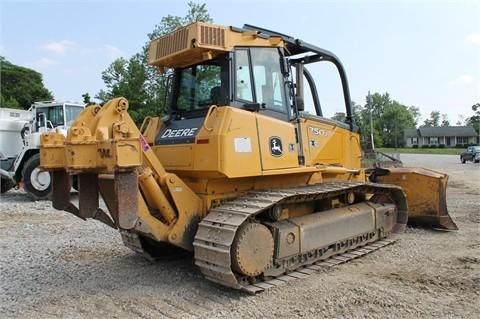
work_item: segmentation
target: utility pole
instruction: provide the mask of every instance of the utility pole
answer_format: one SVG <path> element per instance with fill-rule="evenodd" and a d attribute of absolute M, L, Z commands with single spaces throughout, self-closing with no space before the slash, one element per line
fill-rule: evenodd
<path fill-rule="evenodd" d="M 372 150 L 375 150 L 374 144 L 373 129 L 373 119 L 372 115 L 373 109 L 373 99 L 370 93 L 370 91 L 368 91 L 367 101 L 368 107 L 370 111 L 370 134 Z"/>
<path fill-rule="evenodd" d="M 397 122 L 396 113 L 394 113 L 394 131 L 395 151 L 397 148 Z"/>

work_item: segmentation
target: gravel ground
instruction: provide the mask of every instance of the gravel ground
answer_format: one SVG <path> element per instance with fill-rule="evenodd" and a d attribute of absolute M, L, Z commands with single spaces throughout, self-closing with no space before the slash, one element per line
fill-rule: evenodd
<path fill-rule="evenodd" d="M 397 243 L 357 260 L 311 275 L 307 279 L 299 280 L 254 296 L 223 288 L 204 279 L 194 265 L 191 255 L 177 254 L 152 263 L 124 248 L 118 232 L 96 221 L 84 222 L 70 214 L 54 210 L 48 201 L 32 202 L 21 190 L 11 191 L 0 197 L 0 318 L 266 318 L 477 318 L 480 311 L 480 214 L 479 210 L 480 178 L 480 165 L 470 163 L 461 165 L 457 156 L 439 155 L 402 155 L 405 166 L 422 166 L 444 171 L 450 174 L 448 193 L 448 210 L 461 230 L 453 232 L 408 228 Z"/>

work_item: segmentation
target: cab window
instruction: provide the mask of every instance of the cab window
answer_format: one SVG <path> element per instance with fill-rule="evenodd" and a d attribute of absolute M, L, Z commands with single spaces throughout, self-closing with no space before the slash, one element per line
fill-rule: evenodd
<path fill-rule="evenodd" d="M 220 88 L 221 80 L 220 75 L 221 71 L 221 67 L 217 65 L 198 64 L 194 66 L 186 68 L 180 71 L 180 82 L 176 104 L 176 109 L 184 111 L 188 111 L 206 108 L 213 104 L 217 104 L 219 102 L 215 100 L 216 90 Z"/>
<path fill-rule="evenodd" d="M 286 113 L 287 111 L 285 88 L 283 84 L 283 75 L 280 68 L 280 54 L 278 48 L 250 48 L 248 49 L 237 49 L 235 52 L 235 93 L 236 99 L 250 103 L 258 103 L 261 109 L 266 109 Z"/>
<path fill-rule="evenodd" d="M 37 114 L 43 113 L 45 116 L 47 121 L 51 122 L 54 128 L 55 127 L 59 126 L 64 125 L 63 105 L 58 105 L 60 106 L 50 107 L 41 107 L 37 108 L 36 112 L 38 117 L 40 116 Z"/>

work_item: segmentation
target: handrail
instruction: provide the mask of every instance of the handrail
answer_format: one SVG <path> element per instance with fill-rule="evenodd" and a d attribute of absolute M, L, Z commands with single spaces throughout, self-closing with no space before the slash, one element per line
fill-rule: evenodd
<path fill-rule="evenodd" d="M 204 121 L 203 127 L 206 128 L 204 129 L 210 132 L 213 131 L 214 128 L 212 127 L 207 127 L 207 122 L 209 118 L 213 111 L 214 110 L 219 107 L 216 105 L 212 105 L 208 111 Z"/>

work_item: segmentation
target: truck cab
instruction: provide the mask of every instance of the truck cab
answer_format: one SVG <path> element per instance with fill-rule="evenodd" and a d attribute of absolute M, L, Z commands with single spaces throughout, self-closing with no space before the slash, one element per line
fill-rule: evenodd
<path fill-rule="evenodd" d="M 41 134 L 51 131 L 55 131 L 64 135 L 66 135 L 69 126 L 85 107 L 85 105 L 77 103 L 57 101 L 40 101 L 34 103 L 27 112 L 28 120 L 17 134 L 21 137 L 22 145 L 17 147 L 20 151 L 9 159 L 2 159 L 0 172 L 2 184 L 1 189 L 3 193 L 9 190 L 10 188 L 23 182 L 24 189 L 33 199 L 45 199 L 51 193 L 51 180 L 50 173 L 45 171 L 40 170 L 39 150 Z"/>

